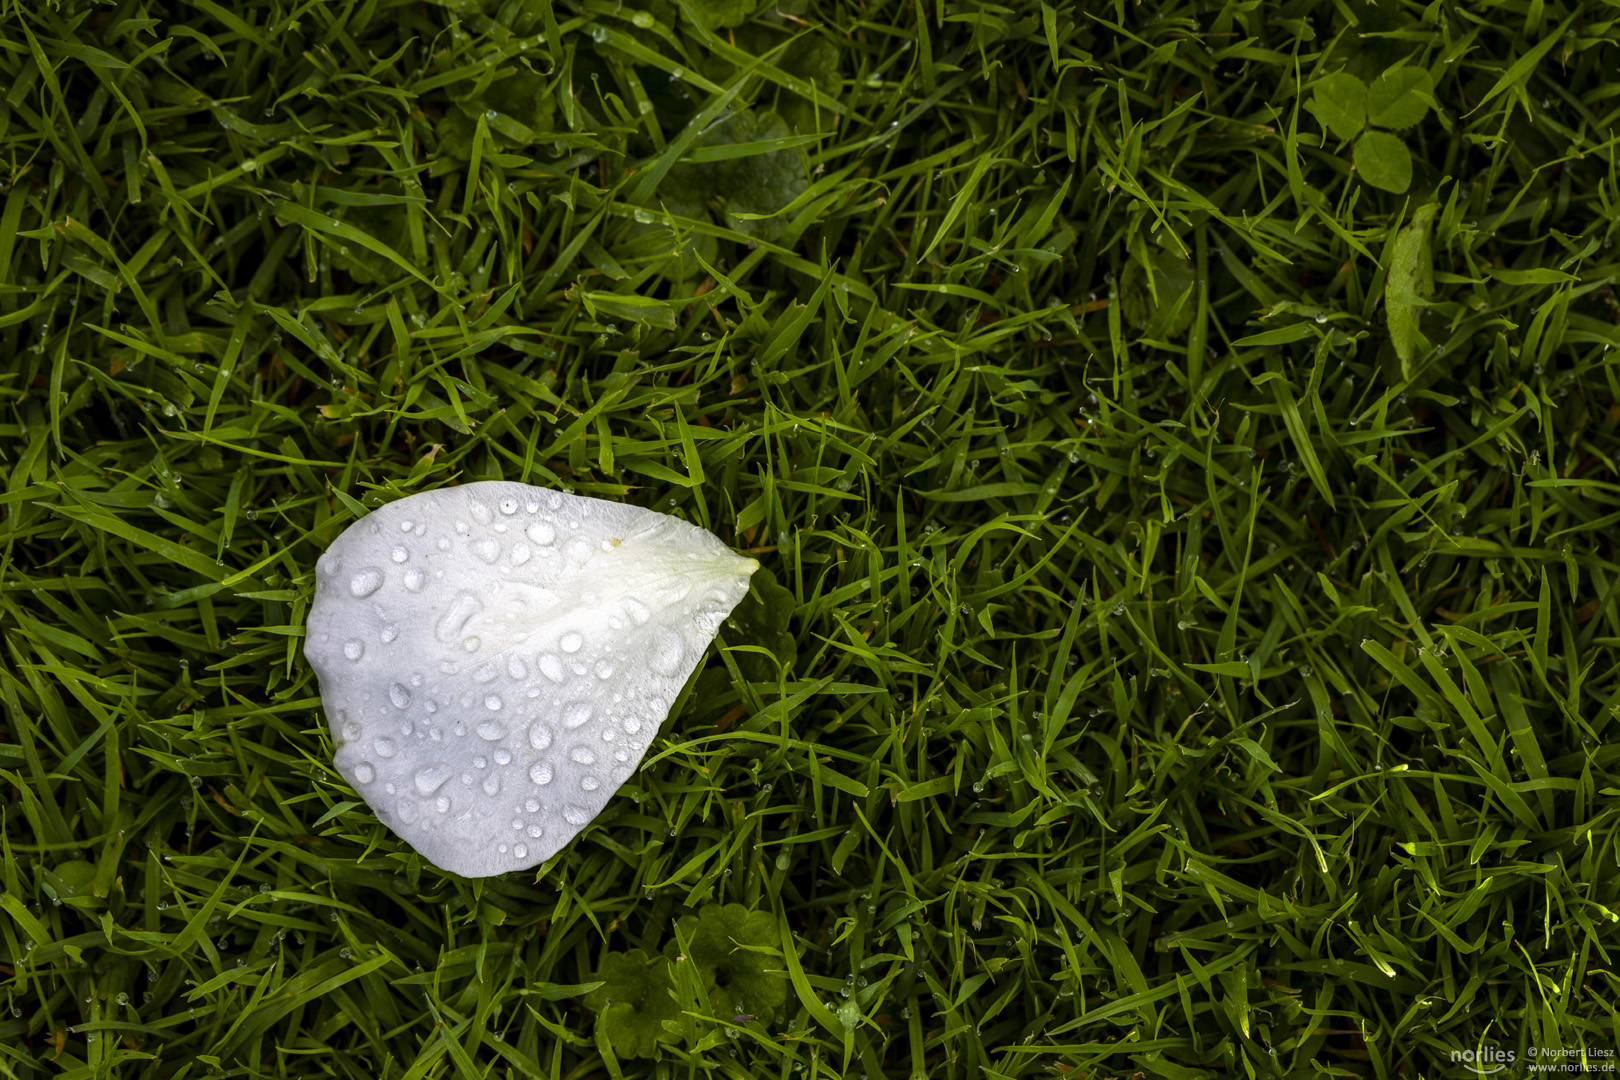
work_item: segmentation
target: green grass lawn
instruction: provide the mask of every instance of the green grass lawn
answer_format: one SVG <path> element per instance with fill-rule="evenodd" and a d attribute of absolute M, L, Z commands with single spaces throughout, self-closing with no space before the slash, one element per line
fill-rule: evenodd
<path fill-rule="evenodd" d="M 30 1079 L 919 1078 L 1455 1077 L 1536 1055 L 1620 1050 L 1620 647 L 1620 255 L 1620 4 L 1613 0 L 1108 0 L 1104 2 L 643 0 L 0 0 L 0 1078 Z M 396 838 L 340 776 L 302 639 L 320 552 L 357 517 L 403 495 L 495 478 L 652 507 L 702 525 L 764 565 L 633 778 L 571 845 L 533 872 L 471 881 L 438 871 Z"/>

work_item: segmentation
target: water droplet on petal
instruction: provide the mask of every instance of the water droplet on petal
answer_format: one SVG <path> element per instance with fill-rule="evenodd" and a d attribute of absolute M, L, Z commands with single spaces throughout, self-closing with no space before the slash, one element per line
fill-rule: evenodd
<path fill-rule="evenodd" d="M 383 583 L 384 577 L 383 573 L 380 569 L 373 567 L 367 567 L 354 574 L 350 581 L 349 586 L 351 594 L 358 598 L 364 598 L 377 591 Z"/>
<path fill-rule="evenodd" d="M 435 634 L 439 641 L 449 643 L 457 638 L 468 621 L 483 610 L 483 604 L 477 597 L 463 590 L 454 599 L 439 620 L 435 627 Z"/>
<path fill-rule="evenodd" d="M 432 794 L 438 790 L 449 778 L 452 771 L 448 765 L 441 763 L 435 763 L 423 767 L 417 770 L 413 778 L 416 789 L 424 796 Z"/>

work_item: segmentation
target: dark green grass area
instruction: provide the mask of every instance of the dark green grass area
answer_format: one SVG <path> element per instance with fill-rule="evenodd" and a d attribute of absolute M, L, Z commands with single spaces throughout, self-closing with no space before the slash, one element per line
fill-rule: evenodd
<path fill-rule="evenodd" d="M 1464 1075 L 1453 1051 L 1619 1050 L 1620 482 L 1620 256 L 1620 5 L 1613 0 L 1049 3 L 640 0 L 0 3 L 0 1078 L 99 1078 L 1150 1078 Z M 438 486 L 500 477 L 642 504 L 700 523 L 765 566 L 636 774 L 580 838 L 534 873 L 471 882 L 438 872 L 395 838 L 338 775 L 301 637 L 319 552 L 370 507 Z"/>

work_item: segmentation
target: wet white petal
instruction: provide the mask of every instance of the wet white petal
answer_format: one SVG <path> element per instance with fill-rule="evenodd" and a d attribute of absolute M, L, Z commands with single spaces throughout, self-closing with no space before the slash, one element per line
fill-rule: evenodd
<path fill-rule="evenodd" d="M 706 530 L 643 508 L 507 482 L 480 482 L 413 496 L 378 509 L 346 530 L 317 564 L 317 584 L 304 650 L 317 675 L 336 750 L 335 764 L 383 821 L 435 865 L 472 878 L 539 865 L 576 836 L 634 770 L 725 616 L 744 597 L 756 561 L 737 555 Z M 515 828 L 530 842 L 509 843 Z"/>

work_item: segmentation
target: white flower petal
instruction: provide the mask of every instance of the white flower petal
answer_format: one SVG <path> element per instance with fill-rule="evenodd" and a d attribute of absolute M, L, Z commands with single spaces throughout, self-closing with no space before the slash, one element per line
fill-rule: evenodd
<path fill-rule="evenodd" d="M 472 878 L 539 865 L 576 836 L 634 770 L 724 619 L 744 596 L 757 561 L 738 555 L 704 529 L 643 508 L 508 482 L 479 482 L 409 497 L 374 511 L 340 535 L 318 562 L 316 594 L 308 619 L 305 653 L 317 675 L 336 750 L 334 764 L 387 825 L 436 866 Z"/>

